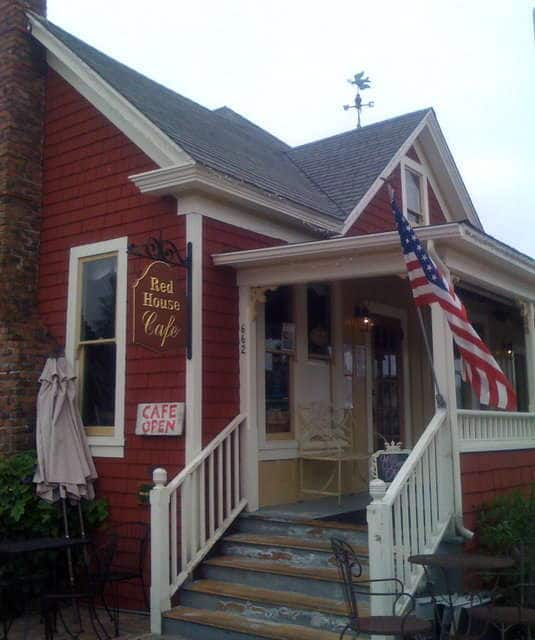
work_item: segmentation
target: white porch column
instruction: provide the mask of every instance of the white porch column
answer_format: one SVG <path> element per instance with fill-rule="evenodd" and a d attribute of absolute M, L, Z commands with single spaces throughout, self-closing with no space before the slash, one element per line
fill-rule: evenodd
<path fill-rule="evenodd" d="M 203 260 L 202 215 L 197 213 L 187 213 L 186 218 L 186 241 L 192 243 L 192 296 L 191 300 L 192 308 L 191 338 L 192 344 L 192 359 L 186 359 L 186 387 L 185 391 L 186 401 L 185 416 L 186 420 L 185 437 L 185 446 L 186 464 L 192 460 L 201 450 L 202 446 L 202 307 L 203 285 L 202 264 Z"/>
<path fill-rule="evenodd" d="M 241 495 L 248 500 L 247 510 L 252 511 L 258 509 L 259 503 L 259 471 L 258 448 L 257 395 L 257 368 L 256 355 L 257 351 L 256 338 L 256 303 L 252 295 L 252 289 L 248 286 L 239 286 L 239 350 L 240 380 L 240 412 L 247 415 L 246 427 L 241 448 L 242 458 Z"/>
<path fill-rule="evenodd" d="M 445 437 L 441 438 L 439 445 L 440 458 L 439 463 L 440 482 L 449 483 L 453 471 L 453 478 L 454 500 L 453 504 L 440 505 L 441 516 L 453 510 L 458 516 L 462 515 L 462 490 L 460 464 L 460 453 L 458 441 L 457 410 L 453 342 L 451 331 L 444 313 L 437 303 L 433 303 L 431 307 L 433 350 L 433 360 L 439 388 L 447 406 L 451 437 L 445 432 Z M 445 491 L 442 495 L 450 497 L 450 493 Z"/>
<path fill-rule="evenodd" d="M 535 303 L 527 302 L 523 304 L 523 310 L 525 334 L 525 341 L 526 357 L 528 384 L 528 399 L 530 412 L 535 412 Z"/>

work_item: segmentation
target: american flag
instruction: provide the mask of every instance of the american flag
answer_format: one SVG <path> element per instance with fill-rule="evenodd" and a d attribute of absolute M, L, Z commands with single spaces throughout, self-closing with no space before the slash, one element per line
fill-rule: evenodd
<path fill-rule="evenodd" d="M 417 306 L 427 305 L 434 302 L 438 303 L 445 313 L 456 344 L 461 356 L 464 377 L 469 381 L 481 404 L 511 411 L 516 411 L 516 395 L 511 385 L 488 348 L 468 320 L 466 309 L 454 291 L 425 250 L 408 221 L 402 214 L 394 199 L 391 203 L 399 235 L 414 299 Z"/>

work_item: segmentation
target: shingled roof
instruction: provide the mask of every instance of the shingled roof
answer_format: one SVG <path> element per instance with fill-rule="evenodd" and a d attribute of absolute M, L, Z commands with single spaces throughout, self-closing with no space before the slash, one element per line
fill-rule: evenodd
<path fill-rule="evenodd" d="M 431 109 L 426 109 L 404 115 L 297 147 L 290 151 L 289 155 L 300 168 L 334 201 L 347 217 L 363 197 L 403 144 Z"/>
<path fill-rule="evenodd" d="M 314 142 L 293 149 L 267 132 L 227 107 L 211 110 L 155 82 L 94 48 L 43 18 L 34 15 L 46 29 L 141 112 L 145 116 L 198 163 L 294 203 L 311 209 L 341 221 L 345 219 L 428 111 L 420 111 Z"/>

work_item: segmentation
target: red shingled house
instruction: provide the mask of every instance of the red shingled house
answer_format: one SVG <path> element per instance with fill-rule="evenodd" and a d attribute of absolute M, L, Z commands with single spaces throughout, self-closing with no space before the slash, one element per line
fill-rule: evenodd
<path fill-rule="evenodd" d="M 98 492 L 109 499 L 113 521 L 152 520 L 151 609 L 153 630 L 165 628 L 239 629 L 231 604 L 238 602 L 246 618 L 271 614 L 293 592 L 294 624 L 322 626 L 306 617 L 312 595 L 315 609 L 325 607 L 325 594 L 311 590 L 319 572 L 296 561 L 300 569 L 286 570 L 285 557 L 295 558 L 312 530 L 316 540 L 331 533 L 315 523 L 246 515 L 263 507 L 298 502 L 305 488 L 328 486 L 331 471 L 320 459 L 303 466 L 303 412 L 312 404 L 351 408 L 351 447 L 361 460 L 383 446 L 381 436 L 413 451 L 393 483 L 376 492 L 368 511 L 370 576 L 398 575 L 413 592 L 421 576 L 406 560 L 412 552 L 436 549 L 446 534 L 474 526 L 477 506 L 498 493 L 533 482 L 535 455 L 535 261 L 485 233 L 431 108 L 292 148 L 230 109 L 209 110 L 135 72 L 46 21 L 40 1 L 0 0 L 0 67 L 6 80 L 0 91 L 0 254 L 3 272 L 0 347 L 5 355 L 0 384 L 11 384 L 0 426 L 6 444 L 15 432 L 24 442 L 36 374 L 49 347 L 44 331 L 62 346 L 78 371 L 82 414 L 99 474 Z M 459 361 L 440 309 L 423 313 L 446 409 L 436 408 L 432 380 L 383 179 L 394 183 L 403 211 L 456 286 L 472 321 L 517 389 L 518 413 L 486 411 L 461 377 Z M 183 260 L 191 249 L 190 266 L 153 266 L 149 257 L 140 257 L 151 238 L 174 244 Z M 337 490 L 344 495 L 368 494 L 366 462 L 343 468 Z M 269 586 L 272 575 L 290 580 L 282 594 Z M 126 604 L 139 607 L 139 593 L 125 591 Z M 144 496 L 154 477 L 156 484 L 149 506 Z M 211 596 L 227 604 L 220 610 L 207 602 Z M 288 529 L 300 528 L 301 548 Z M 249 611 L 243 602 L 264 603 Z M 222 554 L 205 559 L 217 547 Z"/>

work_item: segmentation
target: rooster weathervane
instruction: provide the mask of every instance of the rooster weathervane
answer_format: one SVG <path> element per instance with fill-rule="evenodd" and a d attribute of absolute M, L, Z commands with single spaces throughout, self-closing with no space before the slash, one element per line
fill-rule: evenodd
<path fill-rule="evenodd" d="M 363 107 L 374 107 L 374 102 L 363 103 L 360 92 L 370 88 L 371 84 L 369 77 L 365 77 L 364 71 L 360 72 L 355 74 L 353 78 L 348 80 L 349 83 L 357 87 L 357 93 L 354 100 L 354 105 L 350 105 L 348 104 L 343 106 L 343 110 L 356 109 L 357 113 L 357 128 L 361 128 L 361 112 Z"/>

